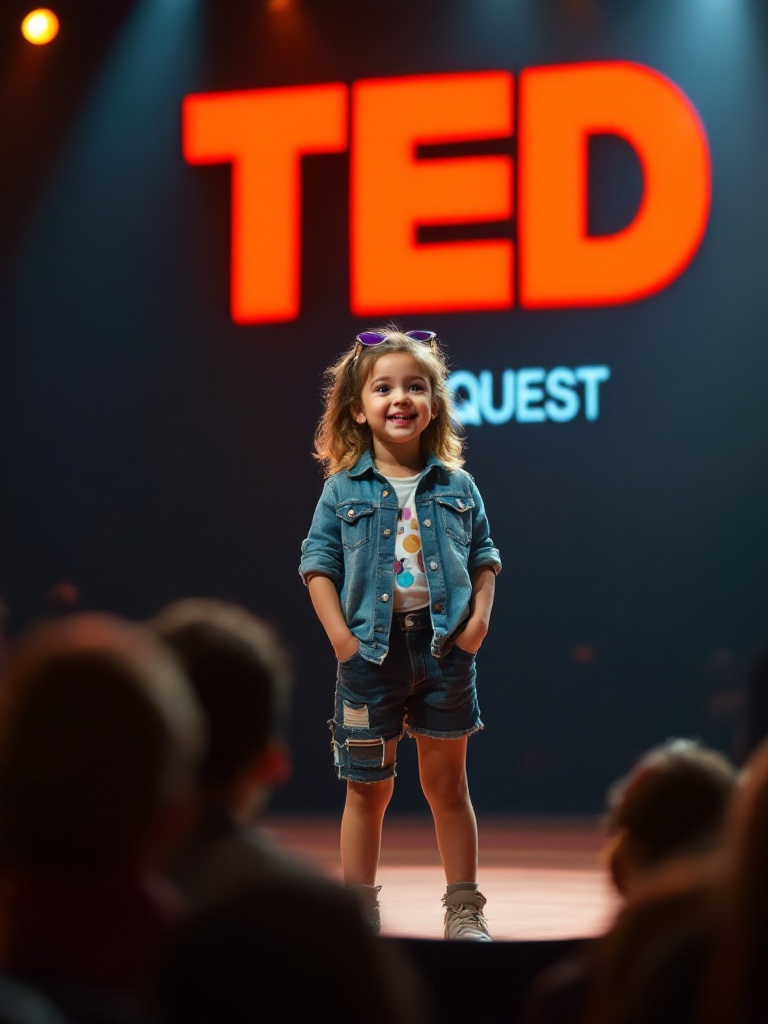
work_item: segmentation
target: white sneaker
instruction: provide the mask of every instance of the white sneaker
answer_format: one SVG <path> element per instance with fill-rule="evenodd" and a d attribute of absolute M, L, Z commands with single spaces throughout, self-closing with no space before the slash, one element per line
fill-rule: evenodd
<path fill-rule="evenodd" d="M 487 900 L 481 893 L 471 889 L 462 889 L 450 894 L 446 893 L 442 900 L 445 911 L 444 925 L 444 939 L 479 941 L 487 942 L 492 941 L 483 908 Z"/>
<path fill-rule="evenodd" d="M 372 932 L 377 935 L 381 932 L 380 906 L 378 896 L 381 886 L 354 885 L 349 887 L 358 899 L 365 919 Z"/>

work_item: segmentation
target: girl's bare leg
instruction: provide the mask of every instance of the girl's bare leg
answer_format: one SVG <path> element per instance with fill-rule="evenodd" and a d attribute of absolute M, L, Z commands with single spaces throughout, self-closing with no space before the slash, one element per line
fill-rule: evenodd
<path fill-rule="evenodd" d="M 341 825 L 341 857 L 344 882 L 349 886 L 362 885 L 375 886 L 380 855 L 383 819 L 394 789 L 394 777 L 380 782 L 362 783 L 348 781 L 345 805 Z"/>
<path fill-rule="evenodd" d="M 466 770 L 467 736 L 454 739 L 437 739 L 417 735 L 419 770 L 422 789 L 432 811 L 438 847 L 448 885 L 460 882 L 476 882 L 478 863 L 478 839 L 476 818 L 469 794 Z"/>

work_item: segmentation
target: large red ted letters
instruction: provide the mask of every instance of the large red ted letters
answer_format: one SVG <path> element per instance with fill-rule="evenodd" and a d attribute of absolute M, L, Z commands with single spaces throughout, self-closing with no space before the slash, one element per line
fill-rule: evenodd
<path fill-rule="evenodd" d="M 515 79 L 504 71 L 362 80 L 349 87 L 339 83 L 186 96 L 183 108 L 183 156 L 192 164 L 232 163 L 232 251 L 231 304 L 234 321 L 245 324 L 293 320 L 300 314 L 301 156 L 350 149 L 350 308 L 355 315 L 368 316 L 423 311 L 487 310 L 608 305 L 635 300 L 664 288 L 688 266 L 703 237 L 710 208 L 711 174 L 707 138 L 694 108 L 677 86 L 650 68 L 624 61 L 527 68 L 518 77 L 518 125 L 513 124 Z M 595 134 L 616 134 L 631 144 L 643 169 L 643 196 L 636 216 L 625 229 L 605 237 L 587 234 L 587 142 Z M 502 222 L 514 219 L 516 238 L 419 242 L 419 226 Z M 517 167 L 509 155 L 423 157 L 418 146 L 506 138 L 516 135 Z"/>

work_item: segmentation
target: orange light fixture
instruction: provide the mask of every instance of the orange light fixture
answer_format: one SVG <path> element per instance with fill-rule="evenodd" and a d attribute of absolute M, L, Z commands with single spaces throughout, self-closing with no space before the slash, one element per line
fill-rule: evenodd
<path fill-rule="evenodd" d="M 30 12 L 23 20 L 21 26 L 22 34 L 27 41 L 35 45 L 44 45 L 52 41 L 59 32 L 59 20 L 54 12 L 46 8 L 39 8 Z"/>

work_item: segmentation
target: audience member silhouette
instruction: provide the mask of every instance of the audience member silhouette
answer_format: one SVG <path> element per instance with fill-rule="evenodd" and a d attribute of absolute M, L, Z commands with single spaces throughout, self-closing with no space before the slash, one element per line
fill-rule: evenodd
<path fill-rule="evenodd" d="M 616 781 L 608 791 L 608 834 L 604 854 L 610 878 L 621 899 L 631 901 L 645 891 L 654 878 L 678 862 L 686 864 L 683 874 L 689 878 L 689 866 L 708 856 L 722 840 L 726 812 L 739 772 L 726 756 L 689 739 L 671 739 L 645 752 L 627 776 Z M 603 955 L 602 945 L 591 940 L 582 944 L 570 955 L 541 973 L 535 980 L 526 1002 L 523 1024 L 572 1024 L 582 1020 L 596 975 L 596 958 Z M 699 894 L 684 898 L 698 899 Z"/>
<path fill-rule="evenodd" d="M 768 646 L 760 651 L 750 664 L 747 673 L 745 693 L 743 730 L 744 760 L 748 759 L 768 736 Z"/>
<path fill-rule="evenodd" d="M 705 1024 L 765 1024 L 768 1014 L 768 736 L 755 750 L 742 771 L 742 780 L 734 797 L 723 858 L 722 876 L 717 892 L 717 913 L 712 956 L 706 972 L 707 986 L 704 993 L 702 1019 Z"/>
<path fill-rule="evenodd" d="M 644 754 L 627 776 L 614 783 L 608 792 L 608 840 L 605 853 L 612 882 L 625 899 L 639 880 L 645 881 L 650 874 L 676 857 L 708 852 L 721 842 L 725 816 L 738 776 L 738 769 L 725 755 L 689 739 L 678 738 L 669 740 Z"/>
<path fill-rule="evenodd" d="M 217 902 L 238 891 L 251 878 L 261 879 L 266 872 L 283 874 L 292 870 L 309 879 L 309 873 L 283 850 L 277 848 L 257 826 L 274 787 L 286 782 L 292 770 L 286 735 L 293 681 L 291 659 L 273 628 L 240 605 L 208 598 L 187 598 L 165 607 L 149 624 L 153 631 L 173 650 L 193 688 L 208 725 L 206 747 L 197 781 L 202 808 L 198 824 L 169 868 L 172 879 L 194 908 Z"/>
<path fill-rule="evenodd" d="M 189 825 L 193 807 L 193 784 L 203 744 L 203 720 L 189 685 L 165 647 L 145 628 L 102 613 L 81 613 L 33 626 L 13 647 L 0 693 L 0 896 L 2 900 L 2 964 L 11 977 L 38 988 L 78 1024 L 133 1020 L 142 1014 L 158 968 L 180 918 L 181 904 L 158 870 Z"/>
<path fill-rule="evenodd" d="M 662 876 L 637 899 L 632 899 L 603 942 L 589 1019 L 597 1024 L 646 1024 L 763 1024 L 768 1018 L 768 884 L 765 867 L 768 860 L 768 738 L 759 745 L 743 769 L 726 818 L 721 852 L 709 861 L 690 864 L 687 875 L 679 865 L 675 875 Z"/>
<path fill-rule="evenodd" d="M 170 877 L 189 900 L 194 911 L 180 936 L 158 990 L 157 1005 L 165 1024 L 238 1024 L 249 1019 L 264 1024 L 336 1021 L 342 1005 L 361 1015 L 371 1024 L 428 1024 L 433 1009 L 425 981 L 403 953 L 371 933 L 357 899 L 334 880 L 324 876 L 271 842 L 258 826 L 272 788 L 288 779 L 290 764 L 285 732 L 293 683 L 289 656 L 271 626 L 239 605 L 211 599 L 188 598 L 169 605 L 152 620 L 151 627 L 175 652 L 197 695 L 208 724 L 208 743 L 199 778 L 202 806 L 200 821 L 170 868 Z"/>
<path fill-rule="evenodd" d="M 661 868 L 635 889 L 609 930 L 597 943 L 593 956 L 592 981 L 582 1020 L 596 1024 L 701 1024 L 699 998 L 704 968 L 711 944 L 715 885 L 715 858 L 694 855 L 689 858 L 678 858 Z"/>

